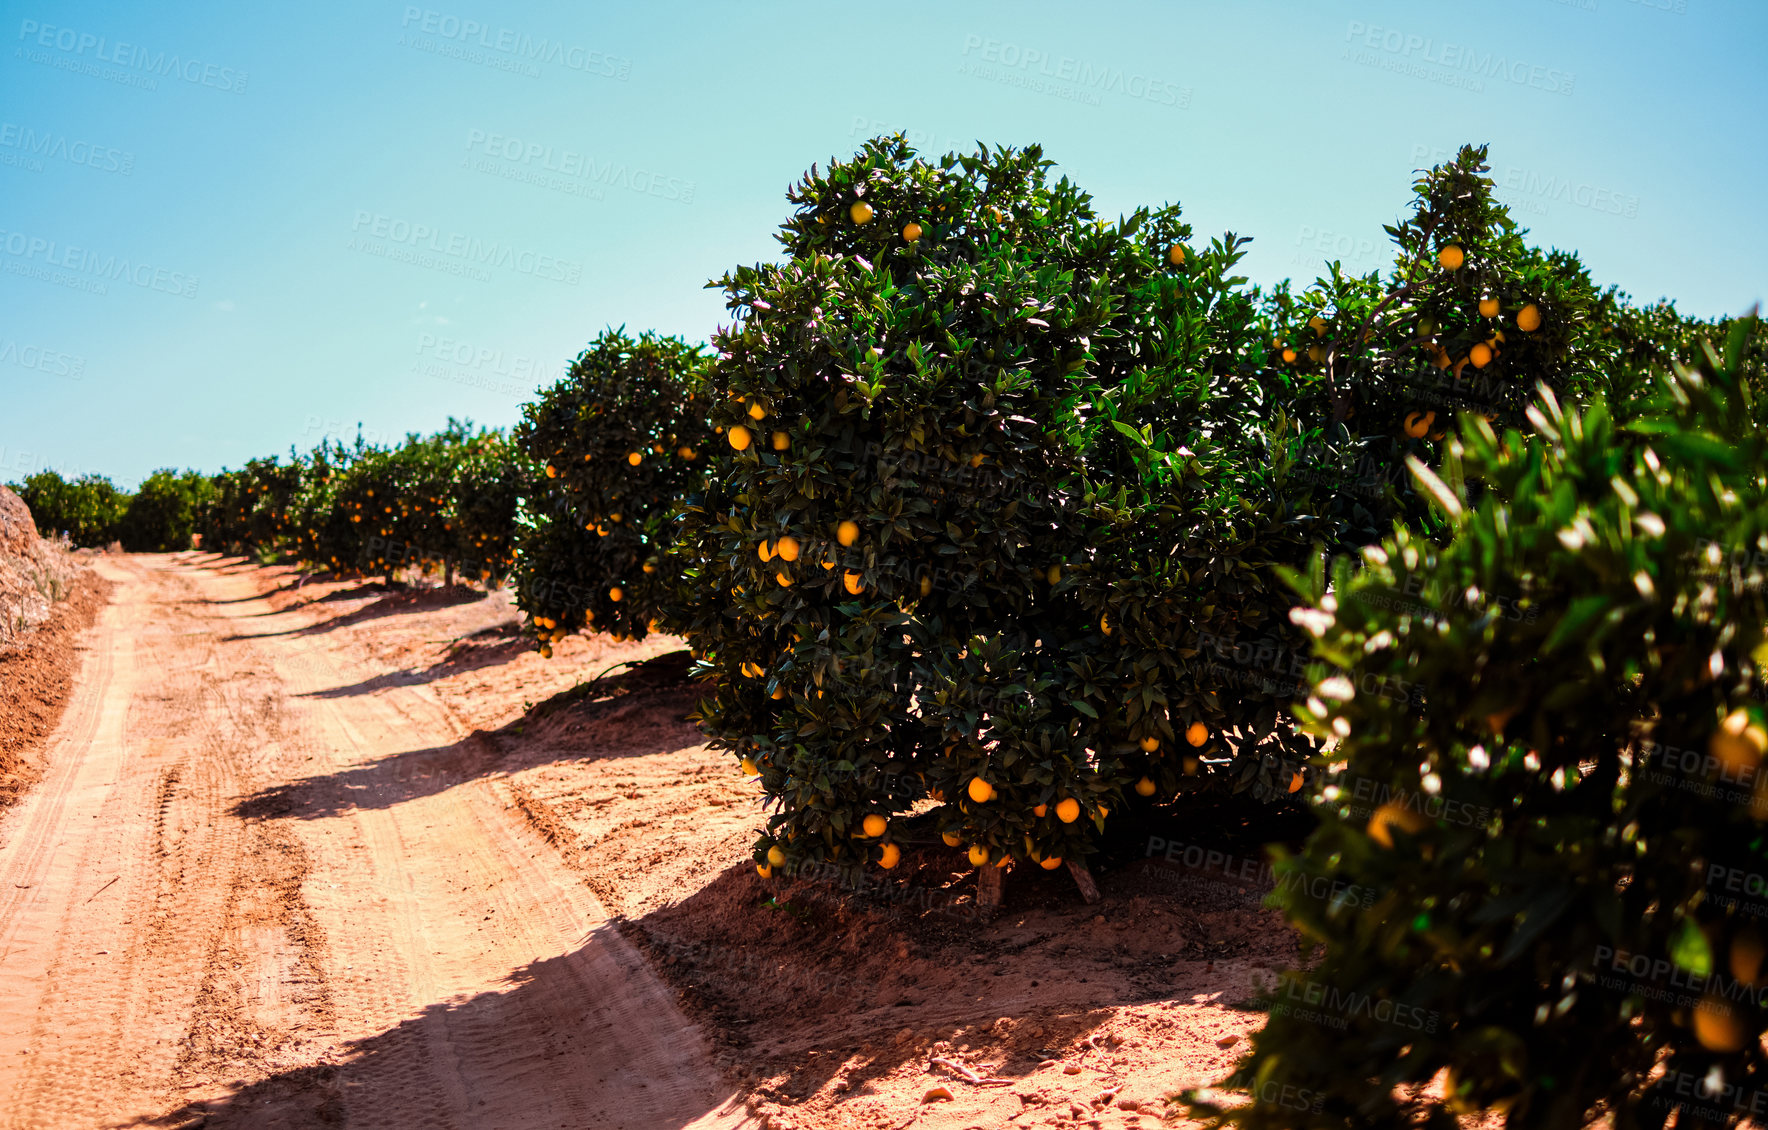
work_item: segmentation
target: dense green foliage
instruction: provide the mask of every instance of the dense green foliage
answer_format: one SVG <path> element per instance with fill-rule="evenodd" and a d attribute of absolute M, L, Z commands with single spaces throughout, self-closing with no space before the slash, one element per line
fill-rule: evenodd
<path fill-rule="evenodd" d="M 75 546 L 100 547 L 117 540 L 129 499 L 106 477 L 90 473 L 69 481 L 51 469 L 33 474 L 10 486 L 30 508 L 39 533 L 46 536 L 64 532 Z"/>
<path fill-rule="evenodd" d="M 1254 1102 L 1226 1119 L 1247 1127 L 1396 1127 L 1417 1125 L 1400 1089 L 1450 1070 L 1449 1107 L 1504 1109 L 1507 1127 L 1576 1127 L 1606 1108 L 1623 1128 L 1703 1121 L 1731 1124 L 1731 1097 L 1768 1086 L 1768 1064 L 1756 1035 L 1768 1026 L 1759 880 L 1768 804 L 1757 770 L 1768 747 L 1761 704 L 1768 606 L 1768 438 L 1753 322 L 1731 325 L 1725 356 L 1656 376 L 1654 395 L 1574 409 L 1544 391 L 1529 412 L 1538 439 L 1467 420 L 1438 474 L 1416 461 L 1411 470 L 1447 516 L 1451 536 L 1443 546 L 1401 528 L 1367 552 L 1361 572 L 1344 563 L 1300 581 L 1307 606 L 1296 611 L 1320 658 L 1349 674 L 1321 675 L 1300 715 L 1319 736 L 1337 738 L 1322 798 L 1323 825 L 1287 869 L 1307 879 L 1278 897 L 1301 930 L 1323 948 L 1318 963 L 1287 975 L 1271 995 L 1272 1017 L 1236 1078 L 1257 1096 L 1320 1095 L 1310 1113 L 1278 1101 Z M 1367 681 L 1402 677 L 1423 688 L 1421 704 L 1362 693 Z M 1293 891 L 1375 890 L 1374 901 L 1310 899 Z M 1416 1099 L 1438 1126 L 1455 1124 L 1436 1103 Z"/>
<path fill-rule="evenodd" d="M 704 489 L 709 431 L 701 349 L 678 339 L 647 333 L 633 340 L 619 330 L 607 330 L 573 361 L 566 375 L 526 407 L 514 441 L 528 459 L 545 469 L 522 510 L 515 584 L 518 603 L 545 649 L 569 632 L 592 626 L 621 638 L 642 639 L 682 596 L 683 564 L 675 552 L 675 514 L 683 498 Z"/>

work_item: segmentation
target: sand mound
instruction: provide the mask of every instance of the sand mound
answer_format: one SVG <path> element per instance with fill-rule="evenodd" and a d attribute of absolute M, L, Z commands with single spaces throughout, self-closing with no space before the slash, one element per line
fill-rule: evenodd
<path fill-rule="evenodd" d="M 0 556 L 28 556 L 39 539 L 30 510 L 19 496 L 4 485 L 0 485 Z"/>

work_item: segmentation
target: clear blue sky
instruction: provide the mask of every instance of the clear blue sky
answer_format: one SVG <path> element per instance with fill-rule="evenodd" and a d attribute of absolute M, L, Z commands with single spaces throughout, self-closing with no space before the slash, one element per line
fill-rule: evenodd
<path fill-rule="evenodd" d="M 1201 235 L 1230 230 L 1256 237 L 1247 266 L 1254 279 L 1309 278 L 1330 255 L 1361 271 L 1387 261 L 1382 227 L 1406 206 L 1410 173 L 1469 141 L 1489 142 L 1500 193 L 1541 244 L 1577 249 L 1600 281 L 1704 315 L 1741 312 L 1768 291 L 1764 123 L 1768 5 L 1758 0 L 1173 0 L 1143 3 L 490 3 L 483 0 L 155 5 L 5 0 L 0 24 L 0 481 L 44 467 L 108 473 L 126 486 L 166 464 L 211 470 L 362 428 L 373 439 L 439 427 L 450 414 L 501 425 L 597 331 L 610 323 L 705 338 L 725 312 L 705 283 L 733 265 L 772 257 L 788 184 L 873 133 L 903 128 L 936 153 L 975 142 L 1038 144 L 1109 213 L 1177 199 Z"/>

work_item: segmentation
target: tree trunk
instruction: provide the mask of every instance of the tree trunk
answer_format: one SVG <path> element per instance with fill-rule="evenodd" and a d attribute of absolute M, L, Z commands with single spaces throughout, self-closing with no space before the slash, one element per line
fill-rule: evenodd
<path fill-rule="evenodd" d="M 1004 872 L 1002 868 L 992 865 L 987 865 L 978 870 L 978 880 L 976 902 L 979 913 L 985 917 L 993 914 L 1000 906 L 1002 899 Z"/>
<path fill-rule="evenodd" d="M 1075 880 L 1084 902 L 1089 905 L 1099 901 L 1100 895 L 1095 880 L 1084 862 L 1070 860 L 1067 864 L 1067 868 Z"/>

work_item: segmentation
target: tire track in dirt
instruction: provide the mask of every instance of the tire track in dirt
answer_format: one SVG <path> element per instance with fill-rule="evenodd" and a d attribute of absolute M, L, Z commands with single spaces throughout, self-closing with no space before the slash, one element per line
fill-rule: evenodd
<path fill-rule="evenodd" d="M 429 689 L 390 682 L 363 693 L 337 694 L 377 674 L 354 628 L 317 633 L 325 608 L 277 611 L 260 594 L 261 579 L 160 556 L 106 559 L 117 593 L 90 635 L 93 651 L 49 753 L 49 778 L 0 824 L 0 1126 L 722 1127 L 744 1125 L 743 1109 L 710 1067 L 699 1035 L 588 891 L 526 822 L 494 770 L 495 746 L 464 731 Z"/>

